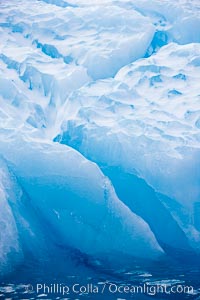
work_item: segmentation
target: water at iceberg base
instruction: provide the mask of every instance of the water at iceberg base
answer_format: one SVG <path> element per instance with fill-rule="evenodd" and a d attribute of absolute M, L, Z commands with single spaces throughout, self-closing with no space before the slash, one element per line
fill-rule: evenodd
<path fill-rule="evenodd" d="M 0 299 L 110 299 L 126 300 L 130 299 L 147 300 L 153 297 L 158 300 L 171 299 L 200 299 L 200 90 L 199 86 L 200 68 L 199 1 L 181 0 L 175 2 L 171 0 L 152 0 L 150 5 L 148 0 L 125 1 L 103 0 L 30 0 L 0 1 L 0 227 Z"/>

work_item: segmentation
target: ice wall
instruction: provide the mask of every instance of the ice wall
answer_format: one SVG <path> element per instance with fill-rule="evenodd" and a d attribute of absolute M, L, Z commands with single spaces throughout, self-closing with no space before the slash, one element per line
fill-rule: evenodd
<path fill-rule="evenodd" d="M 167 0 L 140 1 L 86 0 L 40 0 L 0 1 L 0 156 L 1 198 L 0 207 L 0 268 L 9 271 L 28 257 L 52 260 L 54 253 L 61 261 L 61 247 L 68 258 L 65 263 L 74 267 L 73 256 L 80 257 L 82 262 L 91 259 L 119 263 L 119 256 L 129 262 L 135 257 L 154 259 L 163 257 L 163 251 L 179 260 L 181 256 L 196 259 L 200 252 L 199 189 L 200 176 L 199 169 L 200 154 L 199 150 L 200 130 L 199 85 L 200 50 L 199 19 L 199 1 L 180 0 L 175 2 Z"/>

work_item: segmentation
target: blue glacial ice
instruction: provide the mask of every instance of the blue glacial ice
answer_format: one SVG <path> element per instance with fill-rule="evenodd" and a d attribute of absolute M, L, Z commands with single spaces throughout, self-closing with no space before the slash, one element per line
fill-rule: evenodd
<path fill-rule="evenodd" d="M 83 253 L 105 260 L 110 254 L 111 258 L 115 252 L 123 256 L 149 257 L 149 258 L 162 256 L 163 252 L 148 225 L 139 217 L 130 211 L 131 210 L 118 199 L 110 182 L 102 173 L 99 169 L 97 165 L 85 159 L 81 154 L 69 147 L 51 143 L 36 143 L 29 140 L 23 139 L 18 136 L 8 141 L 1 143 L 1 151 L 9 166 L 13 171 L 21 188 L 23 199 L 14 199 L 12 194 L 7 201 L 7 205 L 16 208 L 23 202 L 25 212 L 28 213 L 29 205 L 32 210 L 37 211 L 38 222 L 45 224 L 43 230 L 50 228 L 56 235 L 53 242 L 64 247 L 68 247 L 80 250 Z M 18 234 L 24 244 L 24 230 L 23 225 L 32 229 L 32 223 L 26 218 L 26 224 L 19 224 L 20 230 Z M 7 187 L 9 193 L 16 187 L 12 185 Z M 14 153 L 8 150 L 15 147 Z M 37 245 L 31 246 L 34 252 Z M 10 174 L 11 179 L 8 178 L 7 181 L 12 180 L 12 175 Z M 31 243 L 32 238 L 31 235 L 29 238 Z M 43 234 L 49 234 L 43 231 Z M 114 231 L 118 232 L 117 236 Z"/>
<path fill-rule="evenodd" d="M 153 0 L 150 8 L 147 0 L 134 1 L 50 0 L 12 1 L 0 2 L 0 138 L 0 267 L 5 275 L 29 257 L 44 258 L 59 252 L 61 248 L 91 259 L 97 259 L 103 264 L 120 265 L 119 259 L 129 266 L 136 258 L 148 260 L 161 260 L 167 256 L 178 259 L 182 256 L 196 259 L 200 254 L 200 130 L 200 35 L 198 30 L 200 22 L 198 1 L 169 1 Z"/>

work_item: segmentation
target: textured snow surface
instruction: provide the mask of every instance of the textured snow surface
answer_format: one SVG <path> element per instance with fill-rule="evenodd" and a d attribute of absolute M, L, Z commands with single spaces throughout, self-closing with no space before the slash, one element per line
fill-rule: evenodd
<path fill-rule="evenodd" d="M 200 255 L 200 86 L 200 8 L 199 1 L 152 0 L 150 6 L 147 0 L 126 1 L 103 0 L 39 0 L 8 0 L 0 2 L 0 165 L 0 268 L 6 272 L 29 255 L 39 257 L 59 251 L 59 247 L 76 251 L 82 255 L 117 264 L 119 255 L 130 263 L 130 257 L 157 259 L 166 254 L 176 257 L 180 254 Z"/>

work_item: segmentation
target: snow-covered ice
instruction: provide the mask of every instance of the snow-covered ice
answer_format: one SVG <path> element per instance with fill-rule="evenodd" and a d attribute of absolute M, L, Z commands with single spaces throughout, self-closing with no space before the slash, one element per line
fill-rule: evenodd
<path fill-rule="evenodd" d="M 171 0 L 151 0 L 151 7 L 148 0 L 125 1 L 105 0 L 29 0 L 0 1 L 0 158 L 0 242 L 0 266 L 8 271 L 28 255 L 42 256 L 60 246 L 76 250 L 91 257 L 116 263 L 119 256 L 158 259 L 166 254 L 174 257 L 181 253 L 189 255 L 200 255 L 200 97 L 199 81 L 200 77 L 200 8 L 199 1 L 180 0 L 175 2 Z"/>

